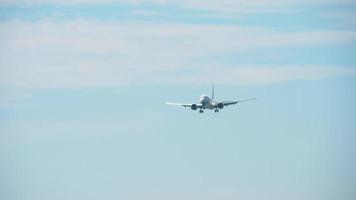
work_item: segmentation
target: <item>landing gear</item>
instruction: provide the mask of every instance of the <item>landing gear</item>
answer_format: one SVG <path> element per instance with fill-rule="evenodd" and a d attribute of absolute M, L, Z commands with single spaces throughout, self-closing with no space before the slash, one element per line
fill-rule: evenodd
<path fill-rule="evenodd" d="M 204 111 L 203 110 L 199 110 L 199 112 L 201 115 Z"/>
<path fill-rule="evenodd" d="M 217 113 L 219 112 L 219 109 L 215 109 L 214 112 Z"/>

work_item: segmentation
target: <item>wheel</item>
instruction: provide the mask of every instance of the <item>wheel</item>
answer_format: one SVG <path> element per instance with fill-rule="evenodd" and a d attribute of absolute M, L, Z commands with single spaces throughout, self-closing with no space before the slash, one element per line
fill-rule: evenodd
<path fill-rule="evenodd" d="M 217 110 L 216 108 L 215 113 L 219 112 L 218 108 Z"/>

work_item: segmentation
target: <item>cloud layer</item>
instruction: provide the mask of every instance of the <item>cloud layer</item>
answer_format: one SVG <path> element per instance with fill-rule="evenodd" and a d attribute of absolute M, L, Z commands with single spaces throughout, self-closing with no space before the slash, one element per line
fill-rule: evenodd
<path fill-rule="evenodd" d="M 301 80 L 320 79 L 329 77 L 354 74 L 354 69 L 343 66 L 329 66 L 311 65 L 297 66 L 292 63 L 284 66 L 269 64 L 264 66 L 244 65 L 215 65 L 202 61 L 206 58 L 228 54 L 235 54 L 280 48 L 317 46 L 326 47 L 345 44 L 356 41 L 356 33 L 352 31 L 318 31 L 290 32 L 252 27 L 245 27 L 229 25 L 192 25 L 133 22 L 129 23 L 77 20 L 75 21 L 41 21 L 35 22 L 13 21 L 1 22 L 0 29 L 0 53 L 0 86 L 5 87 L 12 87 L 42 89 L 61 88 L 106 87 L 125 84 L 162 83 L 168 84 L 181 83 L 199 83 L 214 78 L 217 82 L 233 84 L 266 84 L 294 80 Z"/>
<path fill-rule="evenodd" d="M 247 6 L 245 5 L 252 6 L 282 6 L 305 5 L 331 5 L 335 4 L 340 5 L 351 5 L 356 3 L 352 0 L 315 0 L 311 1 L 305 0 L 291 0 L 287 1 L 281 0 L 224 0 L 219 1 L 209 0 L 202 1 L 204 0 L 0 0 L 0 3 L 17 3 L 38 4 L 42 3 L 43 4 L 67 4 L 90 3 L 119 3 L 138 4 L 151 3 L 168 4 L 198 6 L 202 7 L 207 6 L 212 6 L 216 7 L 223 6 Z"/>

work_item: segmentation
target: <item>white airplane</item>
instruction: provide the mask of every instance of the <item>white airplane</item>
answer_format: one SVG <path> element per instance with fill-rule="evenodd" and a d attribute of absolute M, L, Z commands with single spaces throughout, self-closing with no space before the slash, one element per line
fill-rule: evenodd
<path fill-rule="evenodd" d="M 200 99 L 199 103 L 195 104 L 175 103 L 167 103 L 165 104 L 171 105 L 187 107 L 189 107 L 193 110 L 195 110 L 199 109 L 199 113 L 203 113 L 205 109 L 213 110 L 214 108 L 215 113 L 219 112 L 219 109 L 223 109 L 226 106 L 232 105 L 236 105 L 238 103 L 247 101 L 256 100 L 256 98 L 252 98 L 239 100 L 235 101 L 216 101 L 214 98 L 214 85 L 213 83 L 212 90 L 212 95 L 210 99 L 210 97 L 206 95 L 202 95 L 200 98 Z"/>

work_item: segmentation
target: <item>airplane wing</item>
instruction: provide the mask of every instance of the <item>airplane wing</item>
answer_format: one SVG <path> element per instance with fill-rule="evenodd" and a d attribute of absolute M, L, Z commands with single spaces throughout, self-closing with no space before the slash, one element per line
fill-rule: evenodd
<path fill-rule="evenodd" d="M 251 101 L 252 100 L 256 100 L 256 98 L 250 98 L 248 99 L 244 99 L 236 101 L 224 101 L 219 103 L 221 103 L 225 106 L 234 105 L 240 102 Z"/>
<path fill-rule="evenodd" d="M 198 107 L 196 108 L 200 108 L 203 106 L 200 104 L 191 104 L 177 103 L 165 103 L 168 105 L 173 105 L 177 106 L 190 107 L 193 105 L 196 105 Z"/>

